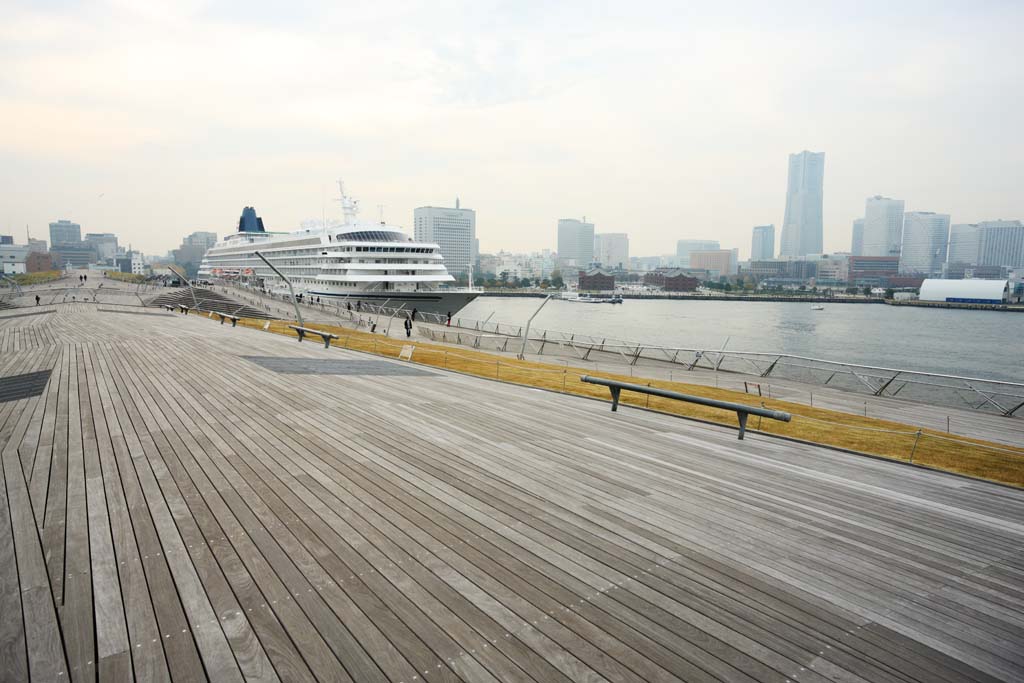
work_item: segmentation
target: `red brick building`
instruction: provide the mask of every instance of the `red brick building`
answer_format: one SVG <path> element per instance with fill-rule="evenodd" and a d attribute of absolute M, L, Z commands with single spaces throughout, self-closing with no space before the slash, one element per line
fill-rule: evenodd
<path fill-rule="evenodd" d="M 599 291 L 614 291 L 615 287 L 615 282 L 614 275 L 602 269 L 597 268 L 587 271 L 579 271 L 578 291 L 598 292 Z"/>
<path fill-rule="evenodd" d="M 684 271 L 677 269 L 671 270 L 659 270 L 645 274 L 644 279 L 644 284 L 655 287 L 661 287 L 664 291 L 673 292 L 682 292 L 695 291 L 701 282 L 697 279 L 688 275 Z"/>

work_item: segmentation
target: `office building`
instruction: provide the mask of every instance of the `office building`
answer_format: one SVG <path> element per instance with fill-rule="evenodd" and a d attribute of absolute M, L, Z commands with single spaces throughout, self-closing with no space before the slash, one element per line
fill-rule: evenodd
<path fill-rule="evenodd" d="M 898 257 L 900 253 L 904 215 L 904 201 L 892 199 L 876 195 L 866 200 L 863 234 L 863 256 L 874 257 Z"/>
<path fill-rule="evenodd" d="M 49 224 L 50 240 L 51 245 L 55 246 L 59 244 L 79 244 L 81 241 L 81 228 L 79 224 L 63 219 Z"/>
<path fill-rule="evenodd" d="M 978 222 L 978 265 L 985 266 L 1000 266 L 1008 268 L 1019 268 L 1024 267 L 1024 225 L 1018 219 Z"/>
<path fill-rule="evenodd" d="M 0 235 L 0 246 L 14 246 L 14 240 L 13 236 L 7 235 Z"/>
<path fill-rule="evenodd" d="M 714 251 L 720 249 L 720 243 L 716 240 L 705 240 L 686 239 L 677 241 L 677 249 L 676 254 L 678 267 L 685 268 L 691 267 L 690 261 L 691 253 L 695 251 Z"/>
<path fill-rule="evenodd" d="M 459 200 L 455 200 L 455 208 L 433 207 L 429 206 L 416 208 L 414 212 L 414 234 L 417 241 L 437 244 L 443 256 L 446 268 L 453 275 L 467 274 L 476 260 L 475 210 L 461 208 Z"/>
<path fill-rule="evenodd" d="M 594 261 L 594 224 L 585 222 L 585 216 L 583 220 L 569 219 L 562 219 L 558 220 L 557 245 L 557 252 L 560 263 L 566 266 L 575 266 L 581 268 L 588 268 Z"/>
<path fill-rule="evenodd" d="M 87 233 L 84 238 L 83 241 L 93 246 L 97 253 L 97 256 L 100 261 L 105 261 L 115 259 L 118 253 L 118 241 L 116 235 L 109 233 Z"/>
<path fill-rule="evenodd" d="M 627 233 L 603 233 L 595 235 L 594 250 L 595 259 L 602 267 L 610 269 L 629 269 L 629 242 Z"/>
<path fill-rule="evenodd" d="M 849 273 L 848 280 L 851 284 L 885 287 L 889 285 L 889 280 L 899 276 L 899 256 L 850 256 L 849 261 Z"/>
<path fill-rule="evenodd" d="M 977 265 L 979 248 L 978 224 L 957 224 L 951 226 L 947 254 L 947 262 L 952 264 Z"/>
<path fill-rule="evenodd" d="M 203 231 L 196 231 L 183 238 L 182 245 L 184 246 L 208 249 L 216 245 L 217 241 L 217 234 L 213 232 Z M 262 227 L 262 219 L 256 216 L 257 225 Z M 243 221 L 245 220 L 243 211 Z"/>
<path fill-rule="evenodd" d="M 788 178 L 786 204 L 781 236 L 780 256 L 799 256 L 822 253 L 823 235 L 823 185 L 824 153 L 815 153 L 806 151 L 789 156 Z"/>
<path fill-rule="evenodd" d="M 943 265 L 946 261 L 949 237 L 950 219 L 949 215 L 930 212 L 906 212 L 904 216 L 899 269 L 899 273 L 932 276 L 941 274 Z"/>
<path fill-rule="evenodd" d="M 735 275 L 738 271 L 738 249 L 717 249 L 715 250 L 702 250 L 690 252 L 689 256 L 690 268 L 707 270 L 714 276 L 720 276 Z"/>
<path fill-rule="evenodd" d="M 851 246 L 851 255 L 855 256 L 859 256 L 863 255 L 864 219 L 861 218 L 853 220 Z"/>
<path fill-rule="evenodd" d="M 48 245 L 46 240 L 42 240 L 30 238 L 29 237 L 28 242 L 29 251 L 34 252 L 48 252 Z"/>
<path fill-rule="evenodd" d="M 29 253 L 28 248 L 23 246 L 5 245 L 0 245 L 0 274 L 8 275 L 23 274 L 27 272 L 26 260 Z"/>
<path fill-rule="evenodd" d="M 775 228 L 773 224 L 762 226 L 754 226 L 752 233 L 752 247 L 750 260 L 769 260 L 774 257 L 775 239 Z"/>
<path fill-rule="evenodd" d="M 83 242 L 76 243 L 55 243 L 50 251 L 54 263 L 58 269 L 65 269 L 69 267 L 73 269 L 84 269 L 98 260 L 95 248 L 90 244 Z"/>

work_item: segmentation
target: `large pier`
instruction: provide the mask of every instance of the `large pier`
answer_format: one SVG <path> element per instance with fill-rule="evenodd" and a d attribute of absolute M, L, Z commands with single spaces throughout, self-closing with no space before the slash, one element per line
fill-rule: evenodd
<path fill-rule="evenodd" d="M 613 415 L 602 402 L 494 382 L 144 307 L 106 286 L 99 303 L 72 302 L 0 311 L 0 679 L 16 681 L 92 680 L 589 681 L 1008 681 L 1024 679 L 1024 491 L 754 434 L 738 442 L 734 430 L 624 407 Z"/>

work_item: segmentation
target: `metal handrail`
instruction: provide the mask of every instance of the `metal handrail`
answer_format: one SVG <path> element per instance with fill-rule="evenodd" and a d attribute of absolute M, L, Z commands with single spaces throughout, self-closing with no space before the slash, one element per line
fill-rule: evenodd
<path fill-rule="evenodd" d="M 785 412 L 714 399 L 680 393 L 649 386 L 635 384 L 584 375 L 580 378 L 582 382 L 609 387 L 612 398 L 612 412 L 617 412 L 621 391 L 625 390 L 667 398 L 736 412 L 739 424 L 738 440 L 743 440 L 748 416 L 752 414 L 785 422 L 791 421 L 791 415 Z"/>

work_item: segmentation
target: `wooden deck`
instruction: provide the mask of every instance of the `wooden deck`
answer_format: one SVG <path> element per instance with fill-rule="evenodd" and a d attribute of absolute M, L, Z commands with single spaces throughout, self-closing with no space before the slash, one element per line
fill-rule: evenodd
<path fill-rule="evenodd" d="M 1024 679 L 1024 491 L 758 436 L 736 441 L 735 431 L 603 403 L 476 379 L 403 364 L 193 317 L 86 304 L 63 304 L 33 315 L 0 314 L 0 679 L 16 681 L 91 680 L 589 681 L 975 681 Z M 33 382 L 14 378 L 51 370 L 46 385 Z"/>

